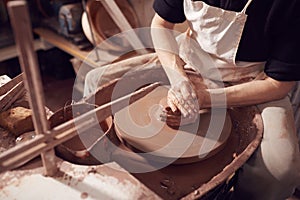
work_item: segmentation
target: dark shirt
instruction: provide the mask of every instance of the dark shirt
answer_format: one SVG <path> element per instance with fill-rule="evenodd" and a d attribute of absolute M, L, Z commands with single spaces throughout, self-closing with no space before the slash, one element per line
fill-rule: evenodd
<path fill-rule="evenodd" d="M 300 0 L 253 0 L 246 12 L 248 16 L 238 50 L 236 60 L 239 61 L 248 61 L 253 62 L 262 61 L 266 61 L 265 72 L 268 76 L 280 81 L 285 81 L 300 80 L 300 55 L 299 51 L 300 45 Z M 183 8 L 183 0 L 155 0 L 153 7 L 157 14 L 167 21 L 174 23 L 180 23 L 186 21 Z M 246 4 L 248 0 L 203 0 L 206 4 L 228 10 L 240 12 Z"/>

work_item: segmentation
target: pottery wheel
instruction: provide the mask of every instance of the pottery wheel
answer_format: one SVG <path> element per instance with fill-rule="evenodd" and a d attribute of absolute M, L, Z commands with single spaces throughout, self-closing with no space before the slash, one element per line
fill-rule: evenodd
<path fill-rule="evenodd" d="M 178 163 L 187 163 L 199 161 L 207 158 L 215 154 L 223 148 L 231 132 L 232 125 L 230 117 L 225 109 L 216 109 L 200 114 L 198 120 L 192 124 L 181 126 L 177 129 L 170 127 L 159 119 L 159 115 L 164 107 L 161 104 L 162 100 L 166 98 L 168 90 L 168 88 L 164 86 L 160 86 L 144 97 L 116 113 L 114 118 L 116 133 L 121 139 L 126 141 L 129 145 L 142 152 L 150 154 L 154 157 L 165 158 L 168 160 L 172 159 Z"/>

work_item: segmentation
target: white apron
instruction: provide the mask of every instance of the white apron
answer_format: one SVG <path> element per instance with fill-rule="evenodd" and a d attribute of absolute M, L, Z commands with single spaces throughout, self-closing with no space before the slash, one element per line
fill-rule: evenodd
<path fill-rule="evenodd" d="M 236 61 L 236 54 L 247 17 L 245 13 L 252 0 L 249 0 L 243 10 L 239 12 L 230 11 L 208 5 L 201 1 L 184 0 L 184 10 L 190 29 L 184 34 L 178 37 L 177 39 L 179 46 L 179 55 L 184 60 L 187 65 L 186 68 L 192 68 L 206 78 L 217 81 L 232 82 L 240 82 L 249 81 L 259 77 L 258 76 L 263 70 L 265 62 L 250 62 Z"/>
<path fill-rule="evenodd" d="M 231 84 L 237 84 L 250 81 L 256 79 L 261 79 L 265 78 L 263 71 L 265 62 L 250 62 L 236 61 L 236 55 L 247 17 L 245 13 L 252 0 L 249 0 L 241 12 L 230 11 L 207 5 L 201 1 L 184 0 L 184 10 L 190 29 L 184 34 L 177 38 L 179 49 L 179 54 L 186 64 L 185 68 L 192 68 L 202 75 L 201 76 L 214 82 L 220 81 Z M 256 152 L 248 162 L 244 164 L 242 172 L 240 172 L 238 182 L 235 188 L 235 193 L 238 199 L 279 200 L 283 200 L 293 193 L 293 189 L 300 183 L 300 162 L 299 149 L 293 123 L 294 122 L 292 109 L 288 97 L 280 100 L 257 105 L 261 112 L 264 124 L 264 137 L 260 146 Z"/>

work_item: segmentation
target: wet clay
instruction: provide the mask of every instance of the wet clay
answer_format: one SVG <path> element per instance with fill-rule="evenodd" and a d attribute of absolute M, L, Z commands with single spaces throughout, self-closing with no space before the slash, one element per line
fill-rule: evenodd
<path fill-rule="evenodd" d="M 113 121 L 111 116 L 100 122 L 99 121 L 99 125 L 97 125 L 92 127 L 87 130 L 80 132 L 80 135 L 77 135 L 63 143 L 56 146 L 55 150 L 57 155 L 61 158 L 72 163 L 79 164 L 92 165 L 101 164 L 100 160 L 91 155 L 89 151 L 91 151 L 96 144 L 97 139 L 112 130 Z M 49 119 L 50 124 L 51 128 L 52 128 L 83 114 L 95 108 L 95 106 L 90 104 L 82 103 L 70 105 L 60 109 L 53 114 Z M 106 144 L 102 144 L 106 141 L 105 140 L 99 141 L 97 145 L 102 147 Z"/>
<path fill-rule="evenodd" d="M 201 114 L 195 123 L 188 125 L 181 126 L 178 128 L 171 127 L 159 119 L 159 115 L 160 115 L 165 106 L 163 102 L 167 95 L 168 87 L 161 86 L 150 93 L 138 101 L 130 105 L 126 108 L 115 114 L 114 122 L 117 135 L 128 143 L 128 144 L 141 151 L 149 153 L 161 161 L 168 161 L 173 158 L 177 164 L 189 163 L 199 161 L 207 158 L 219 152 L 224 146 L 231 132 L 231 128 L 232 126 L 230 117 L 224 109 L 213 112 L 214 118 L 211 112 L 206 112 Z M 218 121 L 211 121 L 214 119 L 218 119 Z"/>

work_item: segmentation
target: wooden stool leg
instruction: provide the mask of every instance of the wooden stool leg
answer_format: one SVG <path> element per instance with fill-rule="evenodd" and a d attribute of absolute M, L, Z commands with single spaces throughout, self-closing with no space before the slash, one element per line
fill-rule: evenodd
<path fill-rule="evenodd" d="M 35 53 L 33 45 L 33 40 L 31 24 L 26 1 L 9 1 L 8 4 L 8 9 L 14 33 L 17 49 L 19 53 L 19 60 L 23 73 L 24 71 L 23 77 L 26 88 L 29 94 L 30 106 L 33 111 L 33 121 L 36 133 L 39 134 L 46 134 L 49 130 L 49 125 L 46 116 L 43 89 L 41 84 L 41 80 L 39 70 L 36 53 Z M 54 150 L 52 149 L 45 152 L 41 153 L 42 158 L 44 167 L 45 167 L 46 175 L 53 176 L 57 172 L 57 168 L 55 158 Z"/>

